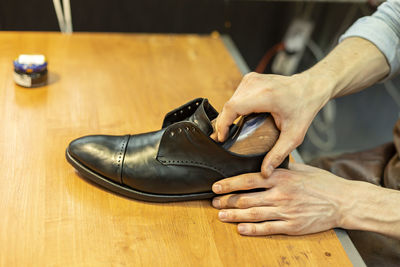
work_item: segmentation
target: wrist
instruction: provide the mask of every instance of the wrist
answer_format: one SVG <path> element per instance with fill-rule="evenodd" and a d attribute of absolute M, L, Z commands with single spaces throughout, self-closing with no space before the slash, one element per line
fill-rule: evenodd
<path fill-rule="evenodd" d="M 335 80 L 332 76 L 325 73 L 319 72 L 313 69 L 308 70 L 303 72 L 292 76 L 296 81 L 296 83 L 301 85 L 300 88 L 302 88 L 305 99 L 309 99 L 311 106 L 316 106 L 316 113 L 331 99 L 336 84 Z"/>
<path fill-rule="evenodd" d="M 365 182 L 346 180 L 349 184 L 349 188 L 343 192 L 348 192 L 341 202 L 339 213 L 338 227 L 346 229 L 359 230 L 377 232 L 399 238 L 400 232 L 400 215 L 396 212 L 398 204 L 400 200 L 400 193 L 395 190 L 384 188 Z"/>
<path fill-rule="evenodd" d="M 337 226 L 341 228 L 348 229 L 357 229 L 360 225 L 359 219 L 357 214 L 361 211 L 358 209 L 364 209 L 364 207 L 360 207 L 360 202 L 364 201 L 365 193 L 371 191 L 366 187 L 370 186 L 364 182 L 348 180 L 346 180 L 347 186 L 343 192 L 345 192 L 344 197 L 340 198 L 339 210 L 338 215 Z"/>
<path fill-rule="evenodd" d="M 390 69 L 385 57 L 379 49 L 375 45 L 368 41 L 357 37 L 352 37 L 346 39 L 341 43 L 323 59 L 305 72 L 304 73 L 316 80 L 318 86 L 328 95 L 330 99 L 354 93 L 359 91 L 375 83 L 383 78 L 388 74 Z"/>

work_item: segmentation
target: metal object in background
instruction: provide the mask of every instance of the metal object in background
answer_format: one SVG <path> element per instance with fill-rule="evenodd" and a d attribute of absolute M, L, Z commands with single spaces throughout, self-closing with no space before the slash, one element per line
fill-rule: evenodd
<path fill-rule="evenodd" d="M 371 2 L 376 5 L 377 5 L 385 1 L 386 0 L 228 0 L 231 2 L 313 2 L 317 3 L 319 2 L 324 3 L 322 2 L 337 3 L 367 3 Z"/>
<path fill-rule="evenodd" d="M 284 49 L 277 54 L 274 60 L 271 68 L 273 73 L 289 76 L 298 72 L 300 63 L 306 49 L 307 47 L 314 56 L 316 62 L 320 61 L 324 56 L 324 53 L 320 47 L 310 38 L 314 28 L 314 23 L 311 14 L 315 5 L 311 4 L 305 5 L 304 10 L 298 10 L 297 18 L 292 21 L 287 30 L 282 42 Z M 314 146 L 324 151 L 330 151 L 335 147 L 336 141 L 336 136 L 334 128 L 333 129 L 336 115 L 336 105 L 335 100 L 331 100 L 327 104 L 315 118 L 313 122 L 310 126 L 307 132 L 307 137 Z"/>
<path fill-rule="evenodd" d="M 297 71 L 299 63 L 302 57 L 307 44 L 309 40 L 314 27 L 314 23 L 310 20 L 297 18 L 292 21 L 283 39 L 284 49 L 283 51 L 278 52 L 272 65 L 272 71 L 277 74 L 288 75 L 292 75 Z"/>
<path fill-rule="evenodd" d="M 70 0 L 62 0 L 62 6 L 60 0 L 53 0 L 53 3 L 54 7 L 57 17 L 60 29 L 61 32 L 66 33 L 71 33 L 73 32 L 72 23 L 71 11 L 70 4 Z"/>
<path fill-rule="evenodd" d="M 334 127 L 336 116 L 336 103 L 334 99 L 332 99 L 323 107 L 321 111 L 314 119 L 307 132 L 307 136 L 311 143 L 320 149 L 326 151 L 330 151 L 335 147 L 336 143 L 336 135 Z M 324 55 L 322 49 L 312 40 L 308 40 L 307 47 L 315 58 L 316 62 L 318 62 L 323 59 Z M 323 134 L 325 135 L 325 140 L 320 136 Z"/>

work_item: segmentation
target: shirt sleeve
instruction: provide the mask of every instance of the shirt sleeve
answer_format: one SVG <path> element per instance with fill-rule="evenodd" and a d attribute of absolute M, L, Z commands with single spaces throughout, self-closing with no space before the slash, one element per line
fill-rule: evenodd
<path fill-rule="evenodd" d="M 340 42 L 349 37 L 361 37 L 373 43 L 384 55 L 390 67 L 390 73 L 385 79 L 389 79 L 396 75 L 400 72 L 400 0 L 389 0 L 379 6 L 377 11 L 370 16 L 363 17 L 359 19 L 340 37 L 339 42 Z"/>

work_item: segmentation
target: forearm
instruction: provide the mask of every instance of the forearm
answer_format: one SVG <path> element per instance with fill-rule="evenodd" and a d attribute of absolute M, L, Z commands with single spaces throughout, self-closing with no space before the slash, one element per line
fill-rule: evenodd
<path fill-rule="evenodd" d="M 340 212 L 341 216 L 339 226 L 346 229 L 361 230 L 375 232 L 390 236 L 395 238 L 400 239 L 400 213 L 399 209 L 400 197 L 400 192 L 395 190 L 380 187 L 365 182 L 353 181 L 348 181 L 351 188 L 348 192 L 351 192 L 342 200 Z"/>
<path fill-rule="evenodd" d="M 381 80 L 386 77 L 390 78 L 400 73 L 400 1 L 396 0 L 388 0 L 381 4 L 373 15 L 361 18 L 354 23 L 341 37 L 342 42 L 321 61 L 309 70 L 300 75 L 309 76 L 315 79 L 315 84 L 310 83 L 311 93 L 315 93 L 315 86 L 320 87 L 328 97 L 333 98 L 357 92 Z"/>
<path fill-rule="evenodd" d="M 369 41 L 357 37 L 353 37 L 344 40 L 322 60 L 310 69 L 300 74 L 313 82 L 309 85 L 310 90 L 321 90 L 329 99 L 357 92 L 381 80 L 388 74 L 390 69 L 385 57 L 377 47 Z"/>

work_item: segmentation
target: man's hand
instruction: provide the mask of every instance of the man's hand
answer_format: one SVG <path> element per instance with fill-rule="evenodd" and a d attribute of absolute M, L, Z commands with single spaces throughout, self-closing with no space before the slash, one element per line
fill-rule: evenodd
<path fill-rule="evenodd" d="M 354 184 L 359 182 L 346 180 L 323 170 L 302 164 L 290 163 L 290 170 L 276 169 L 268 179 L 263 178 L 260 173 L 253 173 L 245 174 L 219 181 L 212 186 L 213 191 L 218 194 L 225 194 L 241 190 L 248 190 L 258 188 L 266 189 L 265 191 L 239 194 L 231 194 L 215 197 L 212 203 L 215 208 L 222 209 L 219 213 L 220 220 L 224 222 L 239 222 L 238 231 L 244 235 L 265 235 L 278 234 L 299 235 L 319 232 L 337 227 L 343 227 L 343 212 L 356 200 L 352 198 Z"/>
<path fill-rule="evenodd" d="M 234 94 L 224 107 L 217 119 L 216 132 L 211 136 L 214 140 L 222 142 L 227 138 L 228 128 L 239 116 L 252 113 L 267 112 L 271 113 L 278 128 L 281 132 L 279 139 L 271 151 L 267 154 L 262 165 L 261 171 L 264 176 L 269 176 L 272 172 L 285 158 L 289 153 L 301 143 L 311 122 L 319 110 L 332 98 L 357 92 L 377 82 L 387 75 L 390 69 L 385 57 L 375 45 L 364 39 L 356 37 L 352 37 L 343 41 L 322 60 L 305 72 L 288 77 L 277 75 L 270 75 L 251 73 L 244 77 Z"/>
<path fill-rule="evenodd" d="M 290 152 L 302 143 L 307 130 L 318 111 L 323 107 L 330 98 L 330 91 L 320 89 L 314 79 L 312 84 L 307 73 L 287 77 L 278 75 L 269 75 L 253 73 L 249 73 L 244 77 L 233 96 L 224 106 L 222 111 L 217 119 L 216 126 L 216 132 L 210 137 L 221 142 L 226 139 L 229 127 L 239 116 L 254 113 L 269 112 L 273 117 L 276 125 L 281 132 L 279 138 L 274 146 L 265 158 L 261 168 L 261 171 L 264 176 L 269 176 L 276 167 L 279 166 Z M 323 88 L 328 88 L 329 84 L 325 83 Z"/>

